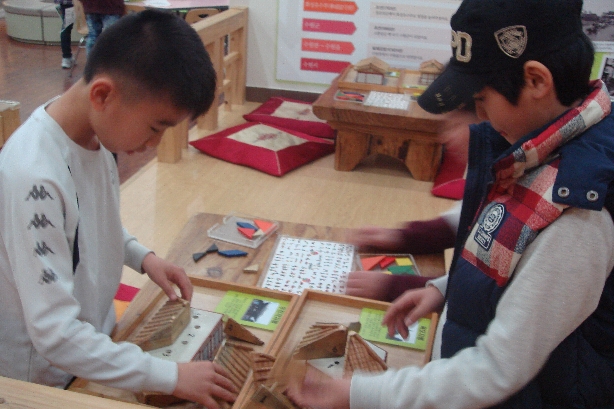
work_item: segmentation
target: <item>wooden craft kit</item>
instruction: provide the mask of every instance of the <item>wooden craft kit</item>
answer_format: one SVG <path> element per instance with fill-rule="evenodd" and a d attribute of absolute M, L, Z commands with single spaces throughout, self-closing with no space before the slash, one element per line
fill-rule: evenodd
<path fill-rule="evenodd" d="M 181 300 L 170 302 L 162 290 L 150 281 L 140 290 L 123 315 L 112 335 L 113 340 L 134 342 L 152 355 L 177 362 L 212 360 L 226 368 L 232 381 L 240 392 L 233 406 L 220 401 L 221 407 L 228 409 L 294 409 L 293 405 L 283 394 L 288 368 L 296 364 L 313 366 L 327 376 L 336 377 L 348 375 L 357 370 L 377 371 L 410 365 L 422 365 L 429 361 L 438 316 L 434 314 L 409 328 L 410 336 L 403 340 L 399 336 L 389 337 L 381 322 L 389 303 L 363 299 L 344 295 L 344 281 L 349 271 L 361 269 L 385 272 L 392 274 L 419 274 L 413 256 L 406 254 L 359 254 L 350 244 L 279 235 L 275 243 L 262 246 L 270 250 L 268 263 L 260 273 L 260 286 L 245 285 L 221 280 L 191 276 L 194 292 L 191 303 Z M 231 215 L 208 230 L 209 237 L 212 231 L 234 237 L 224 242 L 199 243 L 201 255 L 192 252 L 192 265 L 200 265 L 202 258 L 240 265 L 227 256 L 212 256 L 237 237 L 248 240 L 248 235 L 238 229 L 261 229 L 264 233 L 258 246 L 277 230 L 278 224 L 269 220 L 258 226 L 253 218 L 241 218 Z M 171 396 L 152 392 L 134 393 L 105 386 L 79 378 L 70 385 L 70 390 L 112 399 L 161 407 L 199 407 Z M 254 263 L 252 252 L 259 252 L 253 247 L 243 259 L 241 273 L 250 278 L 260 271 Z M 206 267 L 222 271 L 226 264 Z M 300 282 L 300 291 L 293 290 L 294 280 Z M 279 278 L 285 281 L 277 286 Z"/>

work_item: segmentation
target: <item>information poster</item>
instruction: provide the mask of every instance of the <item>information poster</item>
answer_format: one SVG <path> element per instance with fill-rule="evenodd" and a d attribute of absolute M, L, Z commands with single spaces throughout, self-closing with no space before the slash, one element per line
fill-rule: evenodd
<path fill-rule="evenodd" d="M 280 80 L 328 85 L 346 67 L 368 57 L 375 56 L 396 68 L 418 69 L 421 63 L 434 59 L 445 64 L 451 56 L 449 20 L 460 4 L 460 0 L 432 0 L 428 1 L 408 0 L 299 0 L 295 1 L 279 1 L 276 78 Z"/>

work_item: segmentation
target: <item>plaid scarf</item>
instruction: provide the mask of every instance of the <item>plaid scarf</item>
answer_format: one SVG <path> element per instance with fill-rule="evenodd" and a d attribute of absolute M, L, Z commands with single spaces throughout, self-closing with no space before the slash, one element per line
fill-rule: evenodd
<path fill-rule="evenodd" d="M 600 121 L 611 112 L 611 104 L 605 85 L 598 80 L 591 83 L 592 91 L 582 104 L 568 111 L 537 136 L 523 143 L 509 155 L 494 164 L 495 181 L 485 200 L 476 214 L 478 215 L 460 256 L 496 281 L 497 285 L 502 286 L 510 279 L 518 262 L 527 246 L 532 242 L 540 231 L 557 219 L 568 206 L 555 203 L 552 196 L 553 188 L 558 172 L 560 158 L 552 159 L 553 154 L 558 148 Z"/>

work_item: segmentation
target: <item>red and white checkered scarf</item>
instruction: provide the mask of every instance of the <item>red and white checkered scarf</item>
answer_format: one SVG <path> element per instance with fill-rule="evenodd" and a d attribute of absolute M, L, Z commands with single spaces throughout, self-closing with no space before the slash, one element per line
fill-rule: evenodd
<path fill-rule="evenodd" d="M 552 198 L 553 188 L 558 171 L 559 159 L 549 160 L 550 155 L 562 145 L 600 121 L 611 112 L 611 104 L 605 85 L 598 79 L 592 83 L 593 91 L 579 106 L 569 110 L 540 134 L 524 143 L 508 156 L 497 162 L 493 168 L 496 174 L 494 185 L 480 209 L 475 223 L 462 251 L 461 256 L 497 282 L 502 287 L 511 277 L 524 250 L 535 238 L 539 232 L 559 217 L 568 206 L 554 203 Z"/>

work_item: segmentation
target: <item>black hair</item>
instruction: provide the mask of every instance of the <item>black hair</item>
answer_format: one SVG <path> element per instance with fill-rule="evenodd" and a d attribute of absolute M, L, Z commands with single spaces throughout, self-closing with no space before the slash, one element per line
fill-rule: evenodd
<path fill-rule="evenodd" d="M 563 48 L 543 56 L 529 59 L 542 63 L 552 73 L 557 98 L 562 105 L 569 106 L 579 99 L 585 98 L 590 92 L 589 82 L 594 56 L 594 50 L 591 40 L 583 33 L 569 42 L 567 46 Z M 516 105 L 521 91 L 525 84 L 523 64 L 515 64 L 508 69 L 492 74 L 487 80 L 486 85 L 491 87 L 501 94 L 511 103 Z"/>
<path fill-rule="evenodd" d="M 168 12 L 156 10 L 146 10 L 139 13 L 133 13 L 123 17 L 101 33 L 88 57 L 84 72 L 84 80 L 88 83 L 97 75 L 103 73 L 118 77 L 118 81 L 131 91 L 129 97 L 139 97 L 146 95 L 169 97 L 176 107 L 191 112 L 193 119 L 207 111 L 213 102 L 216 88 L 216 74 L 207 51 L 195 30 L 182 19 Z"/>

